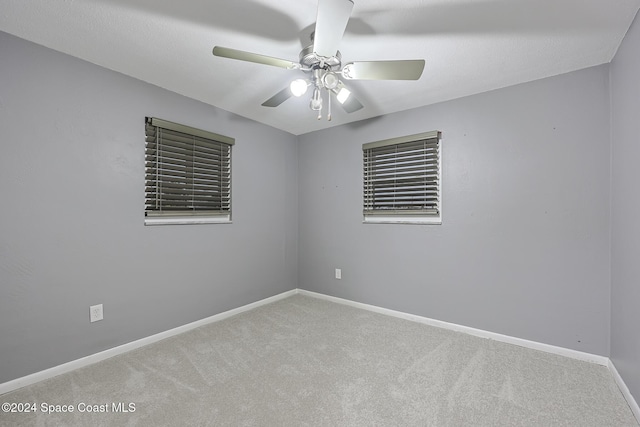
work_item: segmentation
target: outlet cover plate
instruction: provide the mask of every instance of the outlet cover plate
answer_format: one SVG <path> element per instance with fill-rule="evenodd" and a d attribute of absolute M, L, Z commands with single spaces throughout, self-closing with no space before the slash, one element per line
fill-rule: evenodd
<path fill-rule="evenodd" d="M 103 304 L 97 304 L 99 305 L 90 306 L 90 322 L 95 322 L 101 320 L 103 320 Z"/>

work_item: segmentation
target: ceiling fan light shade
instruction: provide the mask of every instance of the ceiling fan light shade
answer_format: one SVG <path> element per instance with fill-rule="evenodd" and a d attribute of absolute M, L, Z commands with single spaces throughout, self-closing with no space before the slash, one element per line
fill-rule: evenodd
<path fill-rule="evenodd" d="M 347 100 L 351 94 L 351 93 L 347 88 L 343 86 L 344 87 L 340 88 L 336 95 L 337 100 L 340 104 L 344 104 Z"/>
<path fill-rule="evenodd" d="M 363 105 L 359 101 L 349 90 L 344 83 L 340 82 L 337 88 L 332 91 L 335 95 L 344 110 L 348 113 L 352 113 L 359 110 L 363 108 Z"/>
<path fill-rule="evenodd" d="M 320 111 L 322 108 L 322 103 L 323 103 L 319 88 L 317 86 L 314 90 L 313 95 L 310 102 L 310 106 L 311 110 L 316 111 Z"/>
<path fill-rule="evenodd" d="M 290 89 L 292 94 L 297 97 L 304 95 L 307 91 L 308 84 L 306 80 L 302 79 L 297 79 L 293 81 L 292 81 L 290 85 Z"/>
<path fill-rule="evenodd" d="M 339 80 L 336 74 L 332 72 L 326 72 L 322 77 L 322 81 L 323 85 L 326 89 L 331 90 L 335 89 L 338 85 L 339 84 Z"/>

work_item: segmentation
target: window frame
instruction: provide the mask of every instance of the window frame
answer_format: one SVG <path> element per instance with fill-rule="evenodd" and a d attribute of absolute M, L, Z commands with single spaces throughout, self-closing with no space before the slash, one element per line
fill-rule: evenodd
<path fill-rule="evenodd" d="M 363 153 L 363 198 L 362 202 L 363 212 L 363 223 L 368 224 L 382 223 L 393 224 L 433 224 L 438 225 L 442 223 L 442 133 L 439 131 L 432 131 L 367 143 L 362 145 Z M 422 140 L 433 140 L 435 139 L 437 143 L 437 153 L 438 157 L 437 164 L 437 214 L 433 214 L 416 212 L 403 212 L 400 210 L 386 213 L 382 208 L 376 211 L 367 210 L 367 193 L 368 189 L 366 156 L 367 150 L 383 147 L 398 146 L 413 143 Z"/>
<path fill-rule="evenodd" d="M 208 224 L 217 223 L 231 223 L 232 183 L 232 147 L 235 143 L 235 139 L 207 131 L 153 117 L 145 117 L 145 211 L 144 225 Z M 228 208 L 223 207 L 219 210 L 201 210 L 197 209 L 191 210 L 187 209 L 175 211 L 170 210 L 164 211 L 160 210 L 148 209 L 150 196 L 156 192 L 151 190 L 149 177 L 158 174 L 158 166 L 149 167 L 149 158 L 153 156 L 150 152 L 150 143 L 159 144 L 157 137 L 161 134 L 161 130 L 176 132 L 196 138 L 205 139 L 221 147 L 225 145 L 228 146 L 228 154 L 216 164 L 220 167 L 228 160 L 228 187 L 222 192 L 220 198 L 225 199 L 228 195 Z M 156 141 L 148 141 L 147 126 L 155 127 Z M 224 184 L 219 184 L 221 189 Z"/>

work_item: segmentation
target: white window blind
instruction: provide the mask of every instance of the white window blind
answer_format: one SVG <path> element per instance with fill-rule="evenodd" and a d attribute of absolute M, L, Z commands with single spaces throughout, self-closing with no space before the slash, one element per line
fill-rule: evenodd
<path fill-rule="evenodd" d="M 400 222 L 439 223 L 441 219 L 441 160 L 440 145 L 441 133 L 437 131 L 363 144 L 364 184 L 363 207 L 365 222 Z"/>
<path fill-rule="evenodd" d="M 231 218 L 231 150 L 234 140 L 228 137 L 155 118 L 147 117 L 145 129 L 146 138 L 145 155 L 145 224 L 228 222 Z"/>

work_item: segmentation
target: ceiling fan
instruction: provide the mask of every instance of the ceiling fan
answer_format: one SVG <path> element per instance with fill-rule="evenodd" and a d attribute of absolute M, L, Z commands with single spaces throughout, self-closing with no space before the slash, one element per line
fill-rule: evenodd
<path fill-rule="evenodd" d="M 327 91 L 327 119 L 331 121 L 331 94 L 333 94 L 346 112 L 351 113 L 364 107 L 349 90 L 340 77 L 347 80 L 418 80 L 422 74 L 425 64 L 424 60 L 360 61 L 348 63 L 342 67 L 342 57 L 337 48 L 344 33 L 354 5 L 353 0 L 318 0 L 317 18 L 314 32 L 311 36 L 311 44 L 300 51 L 298 63 L 282 59 L 219 46 L 213 47 L 213 55 L 233 59 L 301 71 L 309 76 L 294 80 L 290 85 L 263 103 L 264 107 L 277 107 L 292 96 L 303 96 L 309 87 L 313 88 L 310 104 L 311 110 L 319 112 L 317 119 L 321 119 L 323 104 L 322 89 Z"/>

